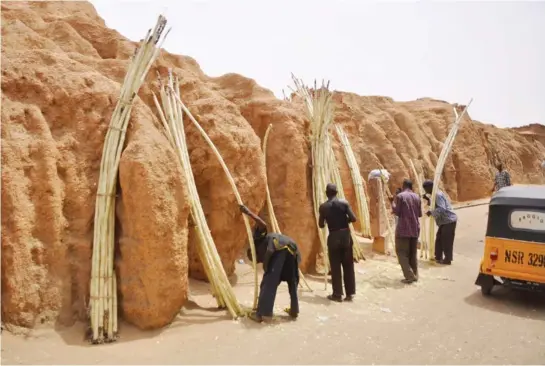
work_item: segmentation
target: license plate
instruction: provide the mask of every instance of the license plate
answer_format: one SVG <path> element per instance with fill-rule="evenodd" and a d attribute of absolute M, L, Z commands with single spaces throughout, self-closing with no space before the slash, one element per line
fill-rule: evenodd
<path fill-rule="evenodd" d="M 531 267 L 540 268 L 545 268 L 545 254 L 539 253 L 527 252 L 505 249 L 504 262 L 506 263 Z"/>

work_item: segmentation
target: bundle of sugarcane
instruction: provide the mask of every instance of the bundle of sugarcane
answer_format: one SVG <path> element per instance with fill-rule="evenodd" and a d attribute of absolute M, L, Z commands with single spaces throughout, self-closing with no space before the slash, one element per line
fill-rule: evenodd
<path fill-rule="evenodd" d="M 370 224 L 370 216 L 367 198 L 365 192 L 364 182 L 362 178 L 356 158 L 351 147 L 350 141 L 343 129 L 340 125 L 336 125 L 336 130 L 342 145 L 347 163 L 349 167 L 355 189 L 358 214 L 359 217 L 362 235 L 365 237 L 371 237 Z"/>
<path fill-rule="evenodd" d="M 306 109 L 308 119 L 309 117 L 311 134 L 310 138 L 311 146 L 313 186 L 313 201 L 316 221 L 318 225 L 319 215 L 319 206 L 328 199 L 325 194 L 326 185 L 330 176 L 328 164 L 328 155 L 330 151 L 327 145 L 328 141 L 328 129 L 333 120 L 333 111 L 332 94 L 329 89 L 329 81 L 327 84 L 322 81 L 322 86 L 318 89 L 315 80 L 313 89 L 308 88 L 302 81 L 298 79 L 292 73 L 292 77 L 296 89 L 292 89 L 297 95 L 303 99 Z M 325 286 L 327 289 L 327 277 L 329 270 L 326 239 L 328 234 L 327 227 L 323 229 L 318 228 L 321 245 L 324 258 L 324 280 Z"/>
<path fill-rule="evenodd" d="M 208 225 L 200 200 L 191 166 L 185 134 L 182 109 L 175 96 L 180 97 L 178 79 L 173 77 L 172 70 L 169 69 L 168 88 L 159 78 L 161 104 L 154 93 L 154 101 L 165 130 L 168 139 L 173 149 L 177 152 L 177 156 L 182 168 L 189 193 L 190 212 L 198 238 L 198 253 L 219 308 L 226 308 L 234 318 L 245 314 L 238 301 L 223 266 Z"/>
<path fill-rule="evenodd" d="M 455 106 L 454 109 L 455 121 L 443 145 L 443 147 L 436 166 L 430 205 L 430 211 L 435 209 L 436 194 L 440 183 L 441 177 L 446 160 L 451 149 L 463 117 L 467 111 L 468 108 L 471 104 L 473 99 L 471 99 L 459 116 Z M 435 260 L 434 252 L 435 250 L 435 223 L 430 215 L 429 228 L 429 236 L 428 240 L 429 246 L 429 251 L 428 255 L 431 260 Z"/>
<path fill-rule="evenodd" d="M 274 212 L 274 208 L 272 204 L 272 200 L 270 194 L 270 192 L 267 181 L 266 189 L 268 214 L 271 225 L 273 232 L 281 234 L 281 231 Z M 264 137 L 263 142 L 262 148 L 265 159 L 265 165 L 266 167 L 267 149 L 268 137 L 270 132 L 272 128 L 272 124 L 270 124 L 267 129 Z M 299 275 L 301 280 L 305 284 L 309 291 L 313 292 L 311 288 L 308 284 L 301 270 L 299 268 Z M 301 287 L 301 282 L 299 284 Z"/>
<path fill-rule="evenodd" d="M 420 251 L 420 258 L 427 258 L 428 252 L 427 231 L 426 226 L 427 228 L 426 221 L 427 221 L 424 216 L 421 221 L 421 228 L 419 238 L 421 246 Z M 418 186 L 418 191 L 417 191 L 420 196 L 423 194 L 422 181 L 421 177 L 418 173 L 411 158 L 409 161 L 412 172 L 415 178 L 416 185 Z"/>
<path fill-rule="evenodd" d="M 220 164 L 230 184 L 237 203 L 242 207 L 243 202 L 237 188 L 234 180 L 221 155 L 212 141 L 207 134 L 182 101 L 178 94 L 172 93 L 173 97 L 175 98 L 183 112 L 191 121 L 214 153 Z M 253 308 L 257 309 L 258 291 L 258 282 L 255 245 L 253 239 L 253 235 L 249 220 L 246 215 L 242 215 L 246 229 L 252 256 L 252 262 L 254 274 L 254 287 Z"/>
<path fill-rule="evenodd" d="M 330 150 L 329 157 L 329 163 L 331 176 L 331 180 L 337 187 L 337 195 L 339 199 L 346 199 L 339 169 L 338 168 L 334 151 L 330 143 L 328 144 Z M 363 251 L 360 246 L 352 223 L 350 223 L 349 227 L 353 244 L 353 256 L 356 261 L 365 260 L 365 257 Z"/>
<path fill-rule="evenodd" d="M 391 255 L 395 255 L 395 244 L 394 240 L 395 232 L 394 233 L 395 228 L 392 227 L 391 220 L 392 215 L 387 208 L 385 196 L 389 198 L 392 197 L 387 186 L 387 181 L 383 174 L 381 173 L 379 181 L 379 203 L 381 208 L 382 214 L 386 221 L 387 231 L 385 235 L 386 246 L 386 250 L 387 254 Z"/>
<path fill-rule="evenodd" d="M 115 198 L 119 163 L 124 144 L 126 131 L 133 103 L 138 91 L 154 61 L 160 52 L 160 48 L 168 32 L 162 35 L 167 21 L 160 15 L 153 31 L 149 30 L 143 42 L 137 50 L 130 64 L 121 89 L 119 100 L 112 115 L 109 128 L 106 135 L 100 169 L 95 211 L 91 277 L 90 286 L 90 309 L 91 341 L 95 343 L 110 342 L 115 340 L 117 333 L 117 296 L 116 277 L 114 269 L 115 211 Z"/>

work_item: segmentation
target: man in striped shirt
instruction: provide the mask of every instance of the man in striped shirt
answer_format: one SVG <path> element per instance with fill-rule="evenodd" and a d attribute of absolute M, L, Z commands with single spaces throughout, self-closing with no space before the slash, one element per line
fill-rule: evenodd
<path fill-rule="evenodd" d="M 420 232 L 420 226 L 419 219 L 422 215 L 420 197 L 412 191 L 412 181 L 405 179 L 402 186 L 402 191 L 396 195 L 392 204 L 392 209 L 397 219 L 395 241 L 396 254 L 405 278 L 402 282 L 409 284 L 418 280 L 417 244 Z"/>
<path fill-rule="evenodd" d="M 511 182 L 510 175 L 507 171 L 503 169 L 503 167 L 502 163 L 498 163 L 496 167 L 498 171 L 495 176 L 495 181 L 494 186 L 492 190 L 492 192 L 497 191 L 504 187 L 509 186 L 511 186 Z"/>
<path fill-rule="evenodd" d="M 435 201 L 435 209 L 431 210 L 426 213 L 427 216 L 433 216 L 438 227 L 435 243 L 435 261 L 440 264 L 450 265 L 453 258 L 453 247 L 455 236 L 455 232 L 457 221 L 457 216 L 443 191 L 437 190 Z M 431 196 L 433 189 L 433 181 L 427 179 L 423 184 L 424 191 Z M 423 197 L 428 201 L 428 206 L 430 203 L 430 198 L 426 196 Z"/>

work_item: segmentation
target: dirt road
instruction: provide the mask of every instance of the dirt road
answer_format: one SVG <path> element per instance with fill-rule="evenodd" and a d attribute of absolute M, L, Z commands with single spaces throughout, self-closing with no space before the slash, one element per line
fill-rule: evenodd
<path fill-rule="evenodd" d="M 192 299 L 201 306 L 189 306 L 169 328 L 161 331 L 142 332 L 125 325 L 121 329 L 121 337 L 117 343 L 91 347 L 83 338 L 84 325 L 57 330 L 43 329 L 26 338 L 12 335 L 4 330 L 2 338 L 2 364 L 284 364 L 545 364 L 545 297 L 540 295 L 500 290 L 491 298 L 484 298 L 474 283 L 483 246 L 482 240 L 486 223 L 487 205 L 460 209 L 453 266 L 444 267 L 432 266 L 421 263 L 421 281 L 409 286 L 400 284 L 401 271 L 393 258 L 375 257 L 357 265 L 358 296 L 355 302 L 338 304 L 326 301 L 322 281 L 311 281 L 315 293 L 301 292 L 301 317 L 294 323 L 281 316 L 270 325 L 255 324 L 248 320 L 232 321 L 222 312 L 205 310 L 201 307 L 213 307 L 214 302 L 201 283 L 192 285 Z M 251 301 L 252 277 L 247 266 L 242 265 L 237 270 L 239 278 L 236 290 L 247 303 Z M 282 284 L 277 300 L 277 314 L 288 302 L 287 286 Z"/>

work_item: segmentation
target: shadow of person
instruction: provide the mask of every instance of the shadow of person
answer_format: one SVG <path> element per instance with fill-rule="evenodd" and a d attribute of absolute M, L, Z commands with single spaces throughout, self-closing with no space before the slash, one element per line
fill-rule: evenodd
<path fill-rule="evenodd" d="M 536 320 L 545 321 L 545 293 L 532 292 L 513 289 L 501 286 L 494 288 L 490 296 L 483 296 L 479 289 L 464 299 L 467 304 L 491 311 L 507 314 L 514 315 L 518 317 Z"/>
<path fill-rule="evenodd" d="M 309 293 L 305 294 L 300 294 L 299 297 L 299 301 L 302 302 L 310 304 L 325 305 L 330 305 L 334 302 L 326 298 L 325 296 L 320 296 L 315 294 Z"/>

